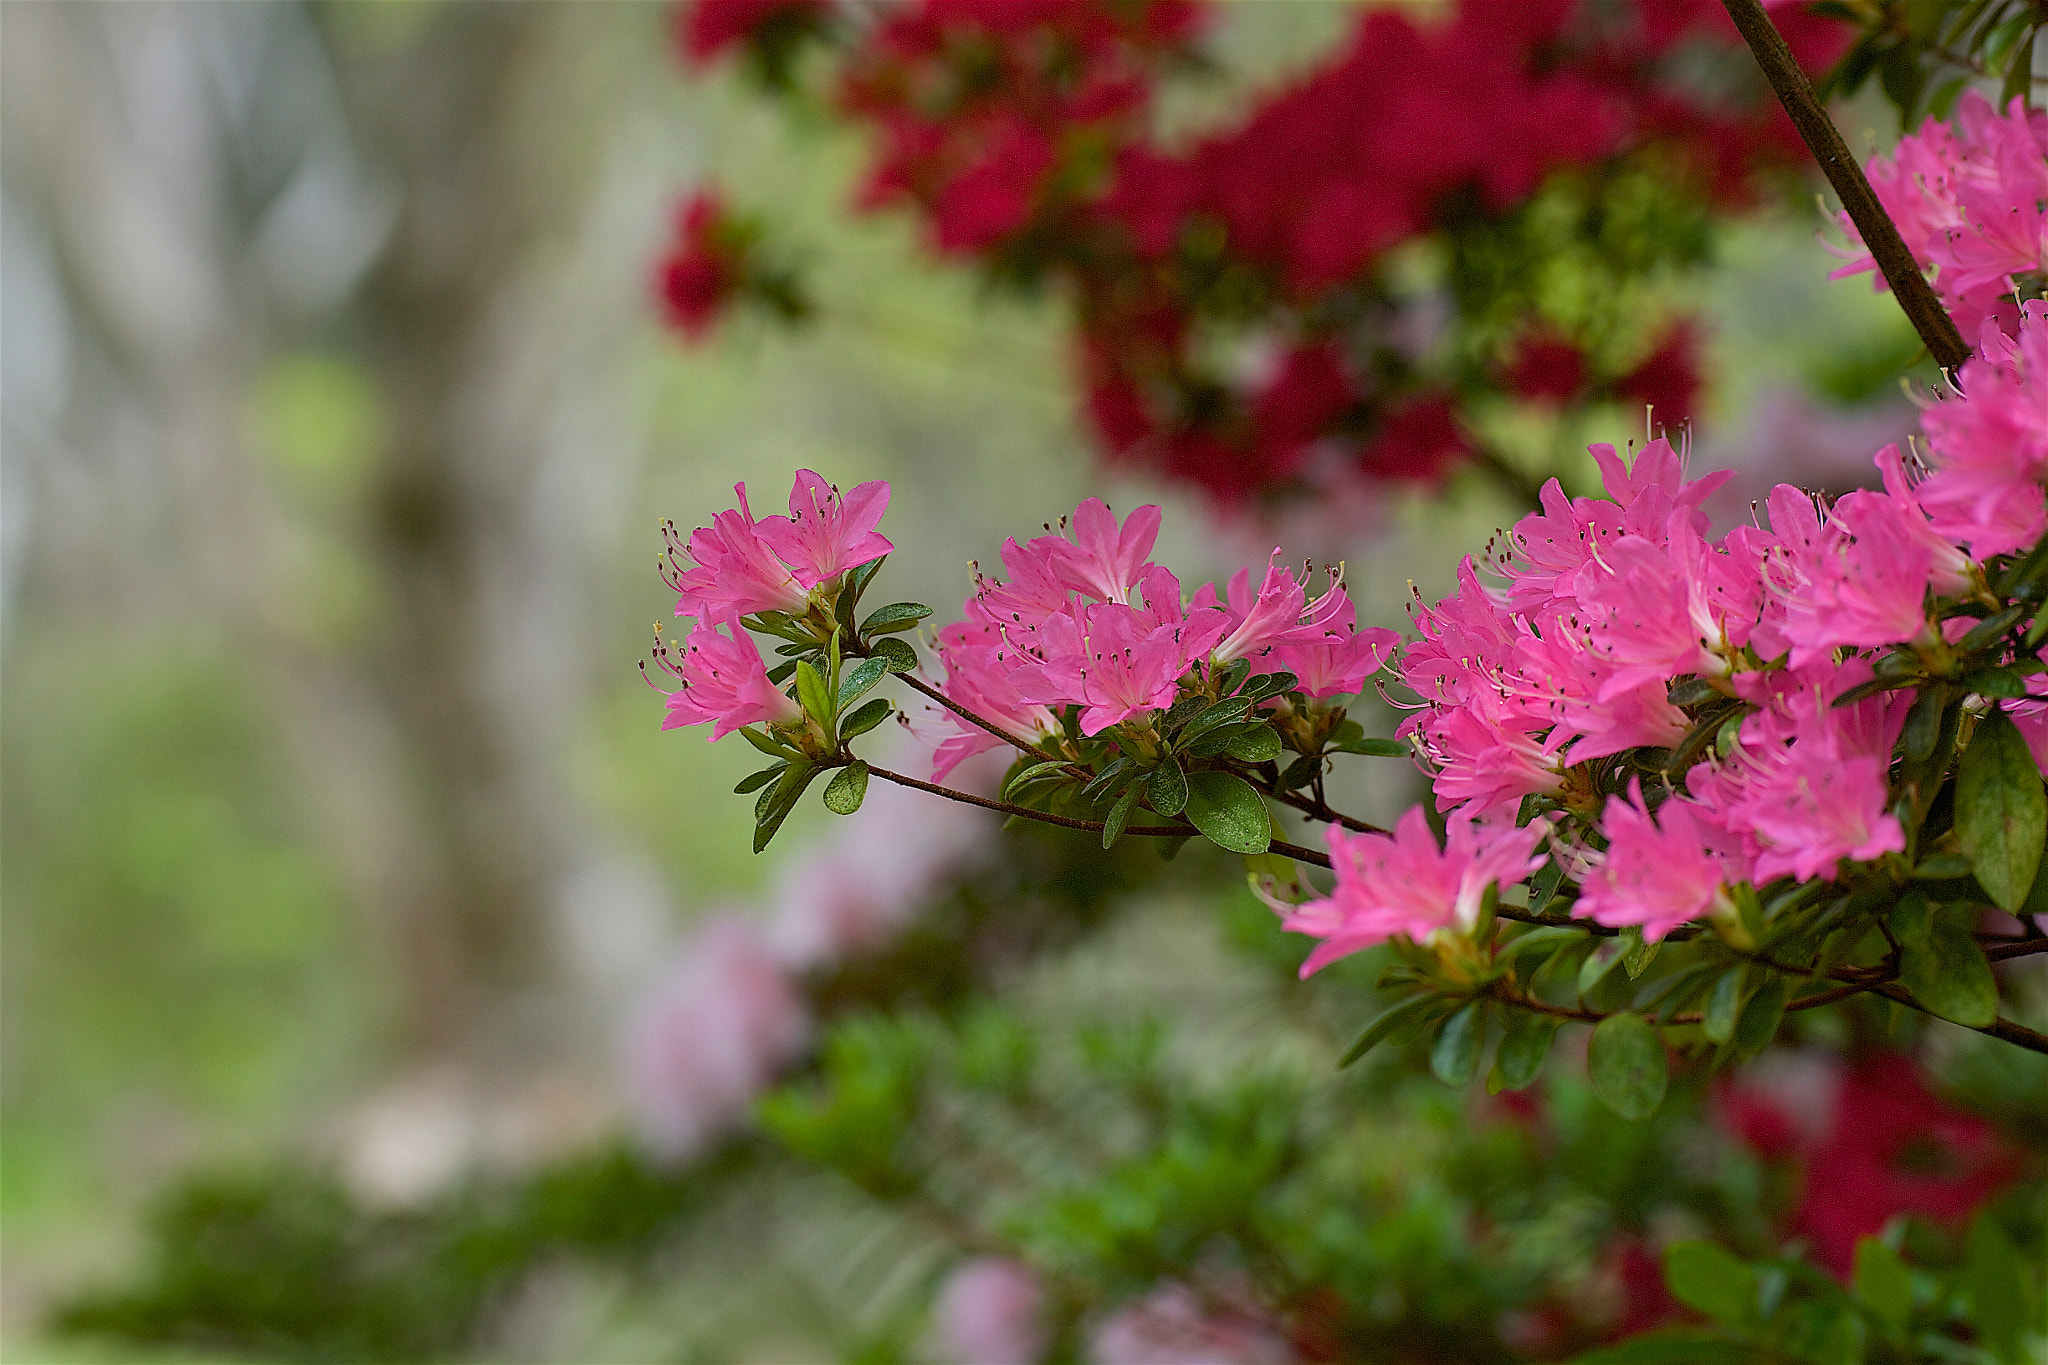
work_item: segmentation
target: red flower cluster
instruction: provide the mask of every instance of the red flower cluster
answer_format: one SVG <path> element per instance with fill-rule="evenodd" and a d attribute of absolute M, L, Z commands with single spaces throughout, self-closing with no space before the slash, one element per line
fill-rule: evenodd
<path fill-rule="evenodd" d="M 722 198 L 713 191 L 700 190 L 677 209 L 675 238 L 657 268 L 658 291 L 667 321 L 693 340 L 702 337 L 743 283 L 745 270 Z"/>
<path fill-rule="evenodd" d="M 1763 1087 L 1731 1085 L 1720 1092 L 1721 1122 L 1763 1158 L 1796 1162 L 1803 1172 L 1803 1189 L 1790 1230 L 1811 1240 L 1815 1258 L 1846 1282 L 1851 1272 L 1857 1240 L 1880 1232 L 1894 1216 L 1909 1215 L 1949 1224 L 1959 1223 L 2020 1173 L 2015 1149 L 1990 1125 L 1930 1094 L 1914 1061 L 1898 1054 L 1867 1057 L 1840 1072 L 1831 1105 L 1811 1093 L 1774 1095 Z"/>
<path fill-rule="evenodd" d="M 839 103 L 875 133 L 877 153 L 860 195 L 864 207 L 908 203 L 923 219 L 935 253 L 972 262 L 996 280 L 1060 282 L 1074 305 L 1084 408 L 1109 456 L 1201 486 L 1222 503 L 1363 478 L 1435 483 L 1470 453 L 1464 400 L 1503 388 L 1549 403 L 1650 402 L 1667 423 L 1689 415 L 1698 384 L 1692 334 L 1681 326 L 1645 360 L 1638 345 L 1623 363 L 1530 317 L 1519 358 L 1501 360 L 1499 342 L 1462 334 L 1454 301 L 1397 290 L 1380 268 L 1392 249 L 1432 234 L 1505 221 L 1555 172 L 1603 175 L 1632 158 L 1676 179 L 1697 199 L 1731 210 L 1755 197 L 1759 173 L 1794 165 L 1800 143 L 1753 73 L 1718 0 L 1636 0 L 1622 8 L 1580 0 L 1461 0 L 1443 22 L 1422 23 L 1393 7 L 1362 10 L 1352 39 L 1331 59 L 1260 101 L 1239 124 L 1181 148 L 1164 145 L 1151 124 L 1158 81 L 1193 56 L 1207 10 L 1192 0 L 912 0 L 856 39 L 843 58 Z M 1802 59 L 1821 66 L 1850 34 L 1847 27 L 1804 14 L 1804 0 L 1780 0 L 1777 18 Z M 703 12 L 773 7 L 699 0 Z"/>

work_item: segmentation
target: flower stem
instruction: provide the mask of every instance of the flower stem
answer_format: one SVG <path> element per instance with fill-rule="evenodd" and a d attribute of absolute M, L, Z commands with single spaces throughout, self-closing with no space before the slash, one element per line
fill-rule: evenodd
<path fill-rule="evenodd" d="M 1779 100 L 1832 185 L 1900 305 L 1930 353 L 1944 370 L 1956 371 L 1972 352 L 1937 298 L 1855 159 L 1759 0 L 1721 0 Z"/>

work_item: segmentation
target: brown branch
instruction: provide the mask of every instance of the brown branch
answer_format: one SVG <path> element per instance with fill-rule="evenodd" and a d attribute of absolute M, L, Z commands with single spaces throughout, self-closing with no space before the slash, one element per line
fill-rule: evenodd
<path fill-rule="evenodd" d="M 2040 954 L 2048 952 L 2048 937 L 2009 942 L 1986 948 L 1985 955 L 1991 961 L 1996 962 Z"/>
<path fill-rule="evenodd" d="M 1875 196 L 1862 169 L 1814 93 L 1813 88 L 1758 0 L 1721 0 L 1773 90 L 1837 194 L 1900 305 L 1938 365 L 1953 372 L 1971 356 L 1971 350 L 1937 298 L 1894 225 Z"/>
<path fill-rule="evenodd" d="M 867 768 L 872 775 L 899 785 L 1008 815 L 1066 828 L 1100 833 L 1106 828 L 1104 822 L 1038 811 L 1003 801 L 982 797 L 899 774 L 870 763 Z M 1269 845 L 1269 851 L 1326 869 L 1332 866 L 1327 854 L 1274 838 Z M 1127 826 L 1122 832 L 1126 835 L 1173 838 L 1199 837 L 1201 832 L 1190 823 L 1165 826 Z"/>
<path fill-rule="evenodd" d="M 1815 95 L 1810 84 L 1758 0 L 1723 0 L 1724 7 L 1747 43 L 1764 74 L 1842 202 L 1907 317 L 1939 364 L 1952 371 L 1968 359 L 1971 352 L 1871 189 L 1863 171 Z"/>
<path fill-rule="evenodd" d="M 1256 773 L 1248 770 L 1239 770 L 1239 774 L 1270 798 L 1299 811 L 1310 818 L 1325 823 L 1334 823 L 1355 832 L 1385 834 L 1388 830 L 1335 810 L 1322 801 L 1305 798 L 1298 793 L 1281 791 L 1276 785 L 1267 784 Z"/>
<path fill-rule="evenodd" d="M 2001 1017 L 1994 1019 L 1992 1024 L 1980 1027 L 1963 1025 L 1976 1031 L 2033 1051 L 2048 1054 L 2048 1036 Z M 1891 982 L 1872 983 L 1869 988 L 1889 999 L 1932 1017 L 1940 1018 L 1917 1001 L 1903 987 Z"/>
<path fill-rule="evenodd" d="M 896 677 L 969 723 L 1026 754 L 1044 761 L 1057 761 L 1056 757 L 1008 733 L 958 704 L 910 673 L 896 673 Z"/>

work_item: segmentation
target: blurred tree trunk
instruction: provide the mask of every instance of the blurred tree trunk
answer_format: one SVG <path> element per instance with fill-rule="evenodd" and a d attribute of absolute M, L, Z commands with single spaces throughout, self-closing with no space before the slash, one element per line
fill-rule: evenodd
<path fill-rule="evenodd" d="M 84 488 L 67 546 L 37 546 L 104 578 L 84 600 L 140 593 L 222 628 L 268 683 L 317 826 L 335 845 L 392 963 L 405 1056 L 503 1074 L 575 1055 L 574 1008 L 556 911 L 564 879 L 591 845 L 564 776 L 567 732 L 592 686 L 598 576 L 612 568 L 597 527 L 634 475 L 635 434 L 603 411 L 632 318 L 614 297 L 593 311 L 574 270 L 619 112 L 639 75 L 660 70 L 639 7 L 474 3 L 305 10 L 275 6 L 11 4 L 5 11 L 8 198 L 31 205 L 87 360 L 70 379 L 68 426 L 42 454 Z M 282 584 L 289 527 L 244 431 L 250 384 L 272 357 L 309 339 L 360 358 L 378 382 L 389 423 L 363 524 L 389 608 L 366 655 L 307 643 Z M 307 115 L 306 146 L 339 137 L 391 192 L 396 215 L 369 271 L 311 309 L 258 265 L 280 193 L 253 193 L 238 157 L 277 133 L 275 103 L 301 113 L 315 85 L 339 101 Z M 123 488 L 123 460 L 147 470 L 150 491 Z M 632 261 L 606 264 L 638 288 Z M 578 477 L 611 483 L 586 495 Z"/>

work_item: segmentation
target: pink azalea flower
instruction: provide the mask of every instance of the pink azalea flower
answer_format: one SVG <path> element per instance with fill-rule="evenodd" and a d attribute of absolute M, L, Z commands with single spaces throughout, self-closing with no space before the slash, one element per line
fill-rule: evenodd
<path fill-rule="evenodd" d="M 940 630 L 938 653 L 947 673 L 940 690 L 950 699 L 1020 739 L 1031 742 L 1058 732 L 1058 722 L 1043 705 L 1026 701 L 1011 678 L 1012 671 L 1026 661 L 996 628 L 980 622 L 959 622 Z M 942 714 L 947 734 L 935 745 L 932 780 L 941 781 L 970 756 L 1002 745 L 1002 741 L 947 710 Z"/>
<path fill-rule="evenodd" d="M 1037 1277 L 1024 1265 L 1008 1259 L 987 1256 L 974 1258 L 953 1271 L 940 1291 L 932 1313 L 947 1358 L 982 1365 L 1031 1365 L 1042 1356 L 1048 1336 L 1044 1320 L 1045 1292 Z"/>
<path fill-rule="evenodd" d="M 1381 627 L 1360 629 L 1348 622 L 1341 633 L 1329 633 L 1315 640 L 1281 644 L 1274 648 L 1267 662 L 1296 676 L 1298 688 L 1308 697 L 1319 698 L 1360 693 L 1391 656 L 1400 639 L 1395 631 Z"/>
<path fill-rule="evenodd" d="M 1131 513 L 1120 526 L 1103 500 L 1092 497 L 1078 506 L 1071 520 L 1072 540 L 1062 536 L 1041 537 L 1033 542 L 1033 549 L 1043 549 L 1061 584 L 1107 602 L 1128 604 L 1130 590 L 1141 581 L 1159 529 L 1162 514 L 1157 506 L 1147 505 Z"/>
<path fill-rule="evenodd" d="M 1177 626 L 1151 626 L 1142 612 L 1127 606 L 1106 603 L 1084 608 L 1077 604 L 1067 614 L 1051 618 L 1039 633 L 1044 662 L 1019 666 L 1009 677 L 1025 700 L 1044 705 L 1082 705 L 1081 731 L 1091 736 L 1142 713 L 1170 706 L 1188 662 Z"/>
<path fill-rule="evenodd" d="M 807 594 L 764 537 L 747 504 L 745 483 L 734 486 L 740 507 L 715 514 L 712 526 L 697 528 L 683 546 L 672 524 L 663 528 L 668 547 L 663 564 L 664 577 L 679 594 L 676 615 L 715 620 L 769 610 L 800 612 L 805 608 Z"/>
<path fill-rule="evenodd" d="M 1063 610 L 1068 602 L 1068 589 L 1060 581 L 1052 555 L 1043 547 L 1049 542 L 1043 537 L 1026 547 L 1013 538 L 1005 541 L 1000 554 L 1010 578 L 1008 582 L 976 575 L 975 588 L 966 605 L 967 615 L 1007 632 L 1028 633 L 1052 615 Z"/>
<path fill-rule="evenodd" d="M 1939 534 L 1963 544 L 1980 557 L 2029 549 L 2048 531 L 2048 500 L 2044 500 L 2044 484 L 2048 484 L 2048 302 L 2028 301 L 2012 340 L 1987 325 L 1977 355 L 1963 366 L 1957 395 L 1929 406 L 1922 416 L 1934 470 L 1915 490 Z"/>
<path fill-rule="evenodd" d="M 1275 645 L 1311 641 L 1324 637 L 1352 606 L 1337 581 L 1312 605 L 1307 602 L 1305 585 L 1276 561 L 1280 552 L 1276 547 L 1270 558 L 1263 582 L 1255 597 L 1249 587 L 1249 569 L 1240 569 L 1227 583 L 1227 601 L 1231 631 L 1215 646 L 1212 656 L 1218 664 L 1263 654 Z M 1194 599 L 1198 607 L 1214 606 L 1217 597 L 1213 586 L 1206 586 Z"/>
<path fill-rule="evenodd" d="M 844 496 L 812 470 L 799 470 L 789 500 L 790 515 L 765 518 L 759 525 L 759 534 L 794 573 L 797 581 L 808 591 L 844 572 L 890 553 L 894 546 L 875 530 L 887 508 L 891 489 L 885 480 L 863 483 Z"/>
<path fill-rule="evenodd" d="M 1782 609 L 1775 632 L 1791 645 L 1791 665 L 1796 669 L 1841 647 L 1872 648 L 1913 640 L 1928 631 L 1926 600 L 1930 587 L 1949 580 L 1945 564 L 1939 567 L 1918 506 L 1904 507 L 1887 495 L 1863 491 L 1842 498 L 1816 533 L 1806 513 L 1799 509 L 1794 532 L 1781 542 L 1784 556 L 1771 573 Z M 1797 509 L 1805 495 L 1774 496 L 1771 502 L 1774 518 L 1779 508 Z"/>
<path fill-rule="evenodd" d="M 722 627 L 701 621 L 690 633 L 678 659 L 664 648 L 656 652 L 660 663 L 681 682 L 676 691 L 669 693 L 663 729 L 712 722 L 714 741 L 745 725 L 789 723 L 802 718 L 801 708 L 768 679 L 766 668 L 751 635 L 733 623 Z"/>
<path fill-rule="evenodd" d="M 1447 845 L 1440 850 L 1421 809 L 1413 807 L 1400 818 L 1392 834 L 1351 834 L 1333 825 L 1326 836 L 1337 880 L 1330 897 L 1302 904 L 1283 921 L 1283 929 L 1323 939 L 1300 969 L 1304 978 L 1333 961 L 1378 944 L 1399 933 L 1421 943 L 1439 931 L 1468 932 L 1476 924 L 1484 891 L 1490 884 L 1518 882 L 1543 864 L 1532 852 L 1547 827 L 1539 821 L 1524 827 L 1451 819 Z"/>
<path fill-rule="evenodd" d="M 1526 795 L 1554 793 L 1562 787 L 1564 760 L 1529 722 L 1514 715 L 1499 699 L 1483 693 L 1464 705 L 1436 709 L 1404 725 L 1402 735 L 1416 734 L 1434 770 L 1433 789 L 1442 808 L 1468 818 L 1512 818 Z"/>
<path fill-rule="evenodd" d="M 1628 798 L 1610 797 L 1600 824 L 1609 844 L 1573 909 L 1573 914 L 1610 927 L 1641 926 L 1646 941 L 1656 942 L 1678 925 L 1707 916 L 1721 897 L 1727 869 L 1707 847 L 1702 826 L 1683 798 L 1667 800 L 1653 820 L 1644 802 L 1639 779 L 1632 783 Z"/>

